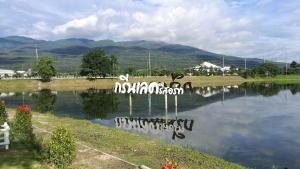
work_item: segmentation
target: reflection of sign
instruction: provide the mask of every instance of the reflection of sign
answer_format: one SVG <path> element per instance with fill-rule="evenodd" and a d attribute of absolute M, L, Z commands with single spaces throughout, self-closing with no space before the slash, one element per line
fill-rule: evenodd
<path fill-rule="evenodd" d="M 166 132 L 168 133 L 172 133 L 172 139 L 175 139 L 176 137 L 180 139 L 184 139 L 185 135 L 183 134 L 185 130 L 192 131 L 192 129 L 194 121 L 185 119 L 186 120 L 180 119 L 167 119 L 169 120 L 156 118 L 157 119 L 150 119 L 137 117 L 133 118 L 129 117 L 117 117 L 116 116 L 115 121 L 116 128 L 127 130 L 136 130 L 140 132 L 147 133 L 157 134 Z"/>
<path fill-rule="evenodd" d="M 119 76 L 120 81 L 121 80 L 126 82 L 122 84 L 116 81 L 114 91 L 116 93 L 124 93 L 143 94 L 163 94 L 176 95 L 183 94 L 185 90 L 190 89 L 188 90 L 192 90 L 192 86 L 191 82 L 187 82 L 182 85 L 178 82 L 176 82 L 173 80 L 183 78 L 183 75 L 172 75 L 172 80 L 168 88 L 167 84 L 160 82 L 149 82 L 151 83 L 143 82 L 138 82 L 132 83 L 128 82 L 129 77 L 128 74 L 125 76 L 123 75 Z"/>

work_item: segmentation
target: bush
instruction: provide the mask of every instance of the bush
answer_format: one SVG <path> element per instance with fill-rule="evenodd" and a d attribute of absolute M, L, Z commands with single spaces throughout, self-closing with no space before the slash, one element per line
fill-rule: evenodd
<path fill-rule="evenodd" d="M 57 127 L 52 133 L 49 145 L 49 159 L 57 168 L 62 169 L 66 168 L 69 166 L 76 156 L 76 142 L 74 137 L 69 130 L 64 127 Z"/>
<path fill-rule="evenodd" d="M 4 101 L 0 100 L 0 125 L 1 125 L 5 122 L 7 122 L 7 115 Z"/>
<path fill-rule="evenodd" d="M 22 105 L 18 107 L 17 107 L 15 116 L 13 120 L 12 128 L 12 132 L 13 138 L 17 140 L 18 141 L 25 143 L 31 143 L 33 139 L 32 127 L 32 123 L 31 119 L 32 117 L 31 108 L 27 105 Z"/>

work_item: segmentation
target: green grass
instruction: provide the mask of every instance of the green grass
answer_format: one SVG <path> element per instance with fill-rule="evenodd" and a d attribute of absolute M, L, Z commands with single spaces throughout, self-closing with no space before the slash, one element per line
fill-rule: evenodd
<path fill-rule="evenodd" d="M 13 91 L 15 92 L 32 91 L 36 91 L 40 89 L 45 88 L 57 91 L 64 91 L 85 90 L 90 88 L 105 89 L 112 89 L 116 80 L 108 79 L 98 79 L 94 81 L 90 81 L 83 79 L 72 79 L 70 80 L 63 79 L 59 80 L 53 80 L 50 82 L 42 83 L 37 80 L 0 80 L 0 92 L 9 92 Z M 237 85 L 250 80 L 237 76 L 224 76 L 226 77 L 218 76 L 214 76 L 210 77 L 206 76 L 187 76 L 182 79 L 178 80 L 182 84 L 189 81 L 193 83 L 191 84 L 196 87 L 203 86 L 232 85 Z M 130 82 L 145 81 L 149 82 L 152 81 L 156 81 L 170 83 L 171 81 L 171 77 L 155 76 L 150 78 L 136 77 L 130 77 L 129 80 Z"/>
<path fill-rule="evenodd" d="M 85 144 L 104 152 L 114 155 L 138 165 L 145 165 L 154 168 L 160 168 L 164 158 L 167 157 L 171 157 L 185 168 L 210 169 L 239 169 L 246 168 L 239 165 L 225 161 L 216 157 L 203 153 L 201 153 L 188 149 L 183 148 L 173 145 L 164 144 L 155 139 L 144 137 L 136 134 L 132 134 L 127 132 L 109 128 L 107 127 L 92 123 L 86 120 L 81 120 L 64 117 L 59 117 L 49 114 L 44 114 L 34 113 L 33 120 L 34 125 L 41 128 L 49 130 L 53 129 L 54 127 L 62 124 L 70 128 L 77 139 Z"/>
<path fill-rule="evenodd" d="M 300 83 L 300 75 L 279 75 L 275 77 L 256 77 L 254 80 L 254 82 L 275 82 L 279 84 L 292 83 Z"/>
<path fill-rule="evenodd" d="M 59 80 L 52 80 L 51 82 L 43 83 L 36 80 L 0 80 L 0 92 L 10 92 L 12 91 L 17 92 L 32 91 L 36 91 L 43 88 L 50 89 L 56 91 L 64 91 L 85 90 L 90 88 L 105 89 L 112 89 L 116 80 L 108 79 L 98 79 L 94 81 L 90 81 L 83 79 L 72 79 L 70 80 L 63 79 Z M 284 75 L 280 75 L 273 78 L 271 77 L 261 77 L 245 79 L 239 76 L 187 76 L 182 79 L 178 80 L 182 84 L 186 82 L 190 81 L 194 87 L 209 86 L 235 85 L 241 84 L 245 82 L 267 82 L 290 83 L 300 83 L 300 75 L 290 75 L 286 76 Z M 130 77 L 129 80 L 130 82 L 145 81 L 149 82 L 152 81 L 156 81 L 170 83 L 171 81 L 171 77 L 155 76 L 150 78 L 136 77 Z"/>
<path fill-rule="evenodd" d="M 1 147 L 0 152 L 0 168 L 3 169 L 46 169 L 47 167 L 42 163 L 38 153 L 33 147 L 27 146 L 23 144 L 16 143 L 12 142 L 14 143 L 11 143 L 10 148 L 9 150 L 5 150 L 5 149 Z"/>

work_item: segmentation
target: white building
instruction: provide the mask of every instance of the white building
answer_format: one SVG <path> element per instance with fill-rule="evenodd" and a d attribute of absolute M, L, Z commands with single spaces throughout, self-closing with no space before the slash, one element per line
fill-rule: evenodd
<path fill-rule="evenodd" d="M 14 75 L 18 75 L 16 74 L 23 76 L 21 77 L 26 77 L 30 76 L 31 72 L 31 69 L 30 69 L 27 71 L 20 70 L 18 71 L 11 70 L 5 69 L 0 69 L 0 78 L 9 77 L 13 77 Z"/>
<path fill-rule="evenodd" d="M 211 63 L 209 62 L 204 62 L 199 65 L 194 66 L 192 69 L 194 71 L 201 71 L 210 73 L 211 71 L 215 72 L 217 71 L 221 71 L 225 73 L 227 73 L 231 71 L 231 67 L 230 66 L 226 66 L 222 67 Z M 238 71 L 238 68 L 237 69 Z"/>
<path fill-rule="evenodd" d="M 194 66 L 192 69 L 194 71 L 201 71 L 210 72 L 211 70 L 215 71 L 217 70 L 221 70 L 221 67 L 216 65 L 209 62 L 204 62 L 199 65 Z"/>
<path fill-rule="evenodd" d="M 201 67 L 206 68 L 220 69 L 221 69 L 221 67 L 216 65 L 209 62 L 204 62 L 200 64 Z"/>
<path fill-rule="evenodd" d="M 12 70 L 0 69 L 0 78 L 7 77 L 5 76 L 11 77 L 16 74 L 15 71 Z"/>

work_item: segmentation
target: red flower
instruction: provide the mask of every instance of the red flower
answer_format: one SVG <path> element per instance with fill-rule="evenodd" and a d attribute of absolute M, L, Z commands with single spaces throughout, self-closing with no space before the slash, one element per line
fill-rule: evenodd
<path fill-rule="evenodd" d="M 22 105 L 21 105 L 17 107 L 17 111 L 29 111 L 30 113 L 31 109 L 29 105 L 24 105 L 26 104 Z"/>
<path fill-rule="evenodd" d="M 163 164 L 163 169 L 183 169 L 183 167 L 180 167 L 175 161 L 166 159 L 165 160 Z"/>

